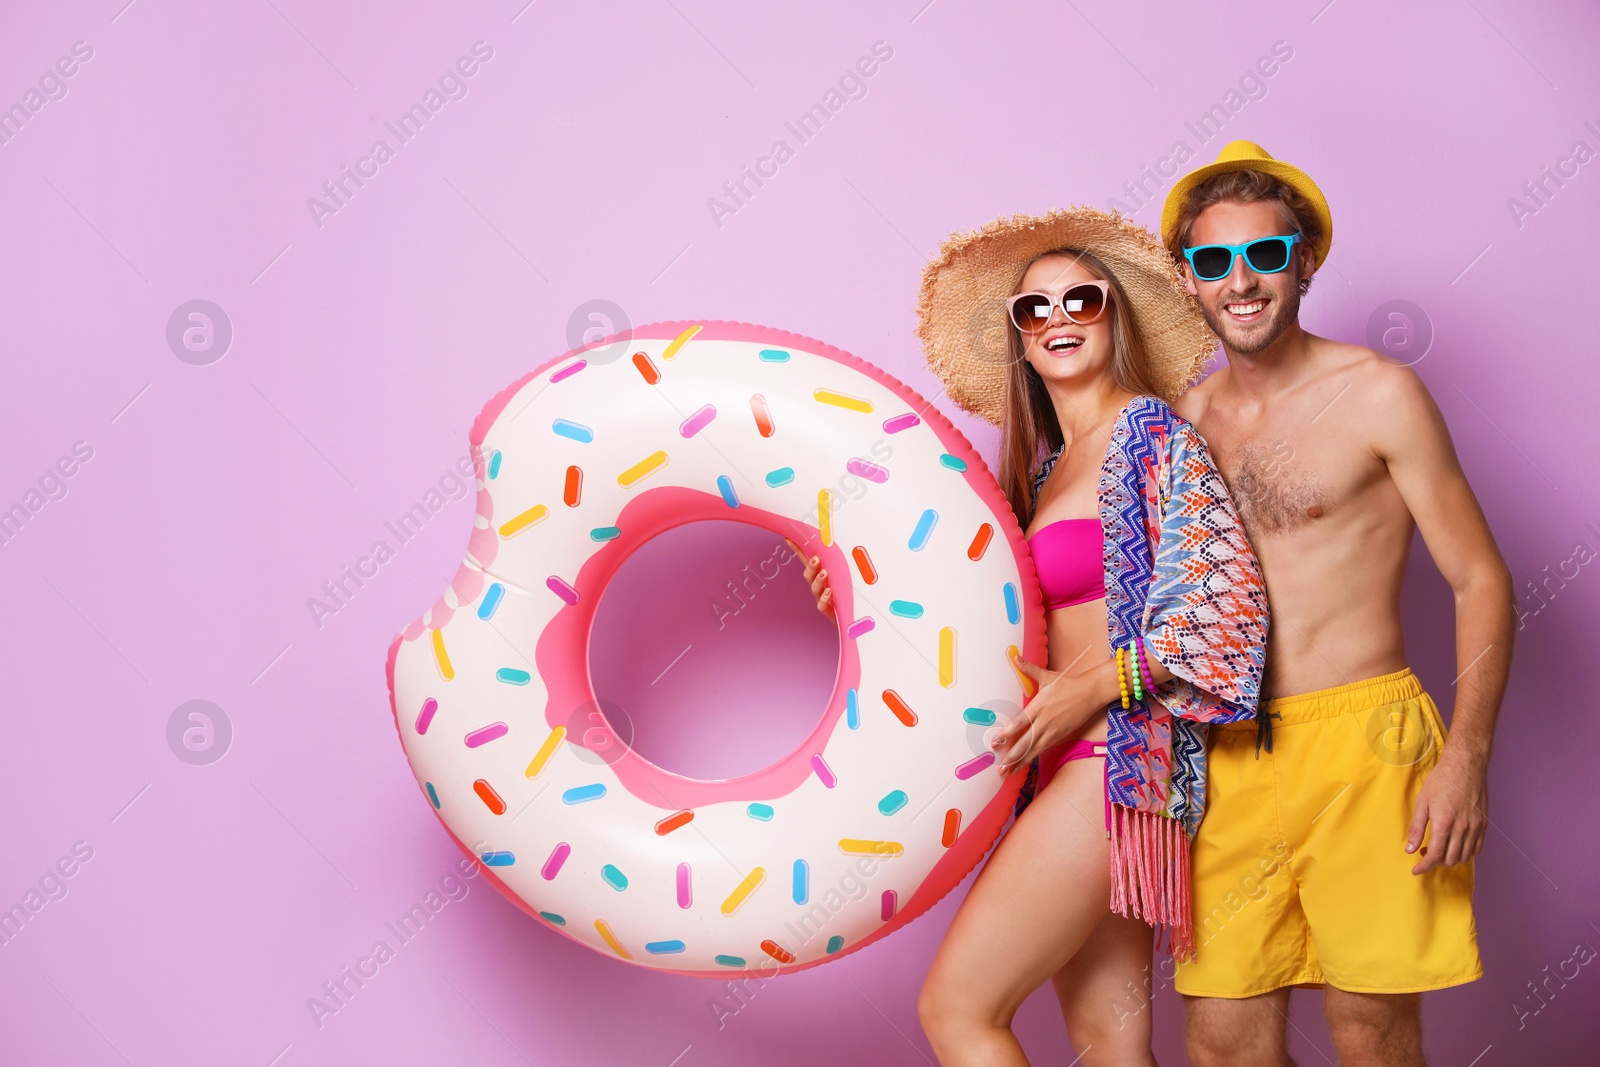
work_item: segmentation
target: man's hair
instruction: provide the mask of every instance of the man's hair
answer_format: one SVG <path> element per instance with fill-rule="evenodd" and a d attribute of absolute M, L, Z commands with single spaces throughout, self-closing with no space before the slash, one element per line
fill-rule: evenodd
<path fill-rule="evenodd" d="M 1291 186 L 1276 177 L 1257 170 L 1241 169 L 1218 173 L 1190 189 L 1181 206 L 1169 251 L 1180 264 L 1187 262 L 1181 250 L 1187 246 L 1194 223 L 1206 208 L 1221 202 L 1250 203 L 1264 201 L 1276 202 L 1283 217 L 1300 232 L 1304 243 L 1314 249 L 1323 237 L 1323 228 L 1308 200 Z M 1299 281 L 1299 289 L 1302 295 L 1309 289 L 1312 279 L 1306 276 Z"/>

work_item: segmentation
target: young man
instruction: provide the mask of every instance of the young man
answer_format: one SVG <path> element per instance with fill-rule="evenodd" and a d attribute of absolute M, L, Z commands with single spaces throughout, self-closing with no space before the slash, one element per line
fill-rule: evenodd
<path fill-rule="evenodd" d="M 1514 601 L 1510 576 L 1459 464 L 1441 414 L 1417 374 L 1369 349 L 1308 334 L 1298 323 L 1299 303 L 1332 243 L 1327 202 L 1309 177 L 1248 142 L 1238 141 L 1171 189 L 1162 218 L 1162 235 L 1225 350 L 1227 362 L 1176 405 L 1208 442 L 1261 563 L 1272 613 L 1260 723 L 1211 728 L 1209 806 L 1193 847 L 1196 960 L 1178 966 L 1175 987 L 1186 997 L 1188 1050 L 1196 1065 L 1286 1064 L 1287 997 L 1293 985 L 1323 985 L 1330 1031 L 1342 1064 L 1422 1065 L 1419 993 L 1482 977 L 1471 905 L 1473 866 L 1487 828 L 1486 778 L 1493 728 L 1510 666 Z M 1398 605 L 1414 530 L 1419 532 L 1455 597 L 1456 694 L 1450 732 L 1408 668 Z"/>

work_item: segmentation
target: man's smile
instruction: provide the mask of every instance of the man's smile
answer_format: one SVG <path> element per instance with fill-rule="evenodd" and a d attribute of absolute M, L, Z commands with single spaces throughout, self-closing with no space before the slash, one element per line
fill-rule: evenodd
<path fill-rule="evenodd" d="M 1270 299 L 1262 296 L 1249 301 L 1232 301 L 1224 303 L 1223 308 L 1232 320 L 1239 323 L 1247 323 L 1257 321 L 1264 313 Z"/>

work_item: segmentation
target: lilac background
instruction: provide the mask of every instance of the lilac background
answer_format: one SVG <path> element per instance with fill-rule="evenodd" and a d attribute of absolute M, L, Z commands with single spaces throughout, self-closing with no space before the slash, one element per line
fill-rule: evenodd
<path fill-rule="evenodd" d="M 1600 1036 L 1595 964 L 1531 997 L 1581 942 L 1600 948 L 1595 818 L 1595 632 L 1600 583 L 1586 564 L 1600 544 L 1593 408 L 1600 162 L 1590 162 L 1520 223 L 1506 201 L 1581 141 L 1600 150 L 1599 20 L 1591 4 L 1345 0 L 1284 3 L 732 4 L 671 0 L 611 9 L 519 1 L 423 4 L 102 0 L 8 6 L 0 19 L 0 106 L 10 106 L 80 39 L 94 54 L 0 151 L 4 201 L 0 509 L 18 503 L 78 440 L 94 454 L 0 551 L 6 678 L 0 774 L 12 813 L 0 862 L 0 907 L 11 907 L 80 840 L 94 855 L 0 952 L 0 1062 L 87 1064 L 319 1064 L 383 1062 L 710 1064 L 931 1062 L 913 1005 L 960 893 L 871 950 L 761 987 L 720 1029 L 709 1006 L 724 986 L 627 967 L 543 931 L 477 880 L 319 1029 L 306 1004 L 449 871 L 459 856 L 419 796 L 393 732 L 382 673 L 389 638 L 437 597 L 463 551 L 473 511 L 448 475 L 485 400 L 568 345 L 569 320 L 591 299 L 614 300 L 635 323 L 700 315 L 801 331 L 858 354 L 936 397 L 911 331 L 918 272 L 945 234 L 1006 213 L 1109 200 L 1181 139 L 1205 162 L 1227 138 L 1248 136 L 1310 171 L 1330 196 L 1339 238 L 1303 313 L 1311 330 L 1359 342 L 1381 303 L 1419 304 L 1436 337 L 1421 363 L 1516 576 L 1526 616 L 1493 768 L 1493 829 L 1477 877 L 1484 980 L 1426 998 L 1431 1062 L 1453 1066 L 1588 1061 Z M 306 201 L 376 138 L 480 38 L 494 56 L 337 214 L 314 223 Z M 1448 713 L 1454 674 L 1449 591 L 1419 551 L 1404 602 L 1414 664 Z M 196 297 L 220 304 L 235 329 L 230 350 L 209 367 L 180 362 L 164 338 L 173 310 Z M 182 763 L 167 746 L 168 716 L 192 698 L 215 701 L 233 724 L 231 748 L 209 767 Z M 1185 127 L 1281 39 L 1294 54 L 1205 146 Z M 808 144 L 785 129 L 880 39 L 894 54 Z M 396 556 L 319 627 L 306 602 L 383 537 Z M 795 155 L 719 227 L 706 202 L 782 137 Z M 1049 988 L 1026 1003 L 1015 1025 L 1037 1063 L 1071 1058 Z M 1291 1018 L 1301 1063 L 1330 1060 L 1317 994 L 1298 994 Z M 784 626 L 817 632 L 800 594 L 738 638 L 773 650 Z M 1179 1002 L 1165 987 L 1154 1005 L 1162 1062 L 1182 1063 Z M 441 485 L 443 507 L 403 546 L 384 525 Z M 711 542 L 674 564 L 719 588 L 729 546 Z M 689 655 L 674 683 L 711 685 L 718 660 Z M 638 643 L 637 670 L 653 677 L 675 652 Z M 988 456 L 996 437 L 943 404 Z"/>

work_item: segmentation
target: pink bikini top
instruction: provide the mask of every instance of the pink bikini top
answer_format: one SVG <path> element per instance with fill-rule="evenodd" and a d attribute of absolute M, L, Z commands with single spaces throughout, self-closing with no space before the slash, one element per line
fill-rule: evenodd
<path fill-rule="evenodd" d="M 1060 520 L 1047 524 L 1028 538 L 1043 596 L 1045 609 L 1049 610 L 1104 598 L 1103 529 L 1099 519 L 1085 518 Z"/>

